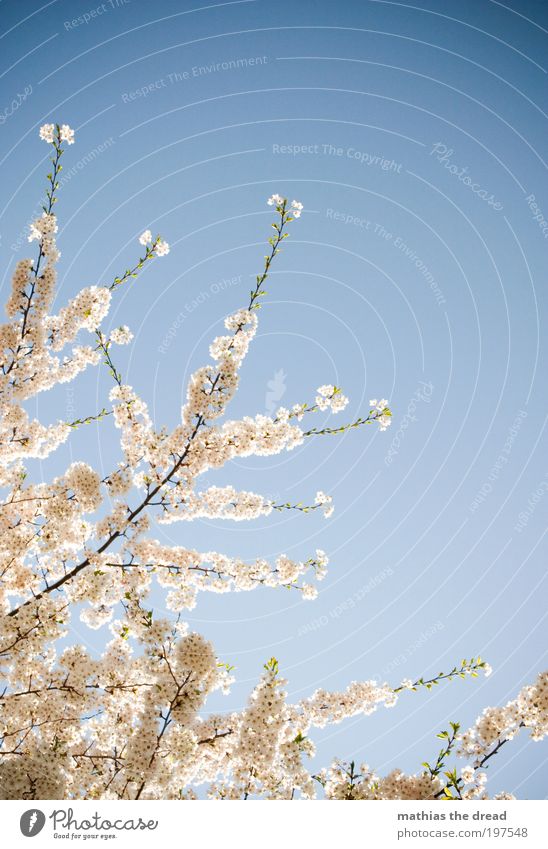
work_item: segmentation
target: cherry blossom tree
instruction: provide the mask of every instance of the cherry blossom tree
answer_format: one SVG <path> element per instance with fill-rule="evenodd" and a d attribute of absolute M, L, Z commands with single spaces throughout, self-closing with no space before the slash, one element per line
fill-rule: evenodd
<path fill-rule="evenodd" d="M 258 315 L 271 267 L 304 206 L 275 194 L 268 200 L 274 215 L 268 251 L 247 303 L 225 319 L 226 332 L 210 343 L 211 362 L 191 375 L 179 424 L 172 430 L 156 427 L 145 403 L 115 368 L 115 347 L 132 342 L 130 328 L 102 329 L 114 296 L 153 260 L 168 253 L 168 242 L 146 230 L 140 238 L 141 258 L 109 285 L 84 287 L 56 313 L 53 309 L 58 258 L 56 203 L 65 146 L 74 143 L 74 131 L 67 125 L 44 124 L 39 134 L 52 150 L 44 213 L 32 224 L 29 241 L 37 243 L 37 257 L 17 262 L 6 308 L 9 321 L 1 326 L 0 504 L 1 696 L 0 794 L 6 799 L 193 799 L 196 793 L 218 799 L 268 798 L 389 799 L 486 798 L 484 766 L 520 729 L 527 728 L 537 740 L 548 731 L 548 673 L 544 673 L 504 708 L 487 708 L 473 727 L 463 732 L 456 723 L 439 735 L 444 743 L 436 761 L 410 776 L 396 770 L 381 778 L 364 765 L 338 762 L 314 775 L 306 764 L 314 751 L 311 731 L 395 703 L 448 680 L 491 671 L 480 657 L 465 660 L 450 671 L 401 683 L 351 682 L 342 693 L 320 689 L 298 703 L 289 704 L 275 657 L 269 660 L 243 711 L 205 716 L 203 709 L 210 692 L 229 690 L 233 670 L 201 635 L 190 631 L 183 618 L 201 592 L 250 591 L 258 587 L 287 588 L 313 600 L 317 582 L 325 576 L 328 558 L 320 549 L 301 562 L 281 555 L 271 563 L 260 556 L 249 562 L 217 552 L 163 545 L 154 535 L 154 526 L 206 517 L 238 521 L 266 516 L 275 510 L 332 511 L 331 497 L 320 491 L 311 505 L 278 503 L 265 496 L 228 486 L 200 488 L 200 476 L 241 457 L 277 455 L 314 438 L 369 426 L 389 427 L 392 415 L 386 400 L 373 399 L 362 417 L 333 427 L 313 427 L 315 412 L 342 413 L 348 400 L 337 386 L 322 385 L 308 402 L 235 421 L 224 416 L 238 386 L 239 370 L 257 330 Z M 103 477 L 85 462 L 75 462 L 51 481 L 30 482 L 27 462 L 51 456 L 79 426 L 110 417 L 120 436 L 120 463 Z M 86 369 L 105 365 L 114 381 L 107 406 L 95 414 L 47 425 L 29 415 L 27 402 L 58 385 L 73 381 Z M 95 657 L 78 644 L 66 645 L 69 622 L 76 608 L 87 627 L 105 632 L 103 655 Z M 166 618 L 157 618 L 146 603 L 154 583 L 165 591 Z M 455 753 L 467 760 L 460 773 L 447 764 Z"/>

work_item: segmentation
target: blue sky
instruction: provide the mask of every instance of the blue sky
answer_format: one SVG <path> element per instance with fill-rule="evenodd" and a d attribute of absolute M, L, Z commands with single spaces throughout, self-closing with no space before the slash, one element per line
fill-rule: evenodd
<path fill-rule="evenodd" d="M 319 686 L 342 688 L 352 679 L 378 677 L 397 684 L 481 653 L 495 669 L 490 679 L 450 683 L 431 693 L 405 695 L 397 708 L 318 732 L 318 764 L 351 756 L 384 772 L 395 766 L 414 771 L 436 752 L 435 733 L 454 719 L 470 725 L 484 706 L 504 703 L 546 666 L 546 521 L 548 477 L 545 386 L 547 355 L 545 337 L 548 196 L 545 187 L 548 10 L 543 2 L 431 2 L 420 7 L 403 2 L 173 2 L 4 2 L 2 8 L 0 91 L 0 251 L 4 292 L 14 263 L 26 253 L 25 228 L 43 195 L 47 150 L 36 134 L 44 121 L 67 122 L 77 129 L 77 142 L 64 157 L 66 181 L 59 200 L 61 262 L 59 306 L 82 286 L 108 282 L 138 255 L 137 235 L 147 227 L 164 235 L 173 249 L 117 299 L 111 322 L 129 324 L 136 337 L 131 347 L 117 351 L 118 368 L 149 402 L 157 423 L 176 424 L 189 373 L 207 359 L 207 349 L 225 314 L 245 303 L 250 280 L 259 270 L 272 215 L 264 201 L 275 190 L 306 205 L 276 265 L 260 324 L 230 416 L 253 414 L 312 398 L 318 384 L 338 383 L 351 398 L 348 417 L 366 410 L 370 397 L 389 397 L 395 415 L 392 429 L 383 434 L 370 429 L 313 441 L 289 455 L 240 461 L 207 481 L 227 482 L 292 501 L 312 499 L 319 488 L 334 495 L 336 512 L 329 522 L 317 515 L 280 515 L 246 526 L 211 521 L 162 529 L 163 540 L 250 557 L 285 553 L 301 559 L 320 546 L 331 555 L 330 572 L 315 603 L 269 591 L 202 598 L 188 619 L 238 671 L 233 694 L 215 707 L 240 708 L 269 656 L 277 655 L 292 698 L 301 698 Z M 528 798 L 544 798 L 548 769 L 546 748 L 523 737 L 506 748 L 491 766 L 490 786 Z M 93 414 L 107 402 L 108 376 L 95 370 L 73 386 L 39 398 L 36 410 L 46 420 Z M 115 431 L 109 420 L 82 432 L 37 474 L 58 474 L 72 459 L 85 459 L 107 469 L 117 460 Z M 96 649 L 102 636 L 78 626 L 79 639 Z"/>

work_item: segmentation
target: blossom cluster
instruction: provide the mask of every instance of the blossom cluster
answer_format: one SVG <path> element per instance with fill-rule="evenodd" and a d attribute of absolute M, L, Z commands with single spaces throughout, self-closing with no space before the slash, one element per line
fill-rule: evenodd
<path fill-rule="evenodd" d="M 338 388 L 332 385 L 324 385 L 319 387 L 317 391 L 316 402 L 317 405 L 320 410 L 332 409 L 330 410 L 335 413 L 344 410 L 348 404 L 349 400 L 346 396 L 342 394 Z"/>
<path fill-rule="evenodd" d="M 40 138 L 50 144 L 54 144 L 58 141 L 65 142 L 70 145 L 74 143 L 75 139 L 75 134 L 73 129 L 69 125 L 65 124 L 61 125 L 58 129 L 58 137 L 56 137 L 56 128 L 54 124 L 51 123 L 42 125 L 39 132 Z"/>
<path fill-rule="evenodd" d="M 388 403 L 387 399 L 370 399 L 371 413 L 375 415 L 381 431 L 386 430 L 391 423 L 390 412 L 388 408 Z"/>
<path fill-rule="evenodd" d="M 289 206 L 287 206 L 287 199 L 276 193 L 269 197 L 267 202 L 269 206 L 274 206 L 279 210 L 288 208 L 290 215 L 294 218 L 300 218 L 304 206 L 300 201 L 293 200 Z"/>
<path fill-rule="evenodd" d="M 358 768 L 335 760 L 330 768 L 321 771 L 317 779 L 322 783 L 327 800 L 435 800 L 443 790 L 444 782 L 439 776 L 433 776 L 426 772 L 412 775 L 407 775 L 397 768 L 381 778 L 366 764 L 361 764 Z"/>
<path fill-rule="evenodd" d="M 523 688 L 515 699 L 510 701 L 504 707 L 487 707 L 474 725 L 463 734 L 460 741 L 460 755 L 472 758 L 477 766 L 500 742 L 513 739 L 520 730 L 525 727 L 530 729 L 532 739 L 537 741 L 541 740 L 548 735 L 548 671 L 538 675 L 534 683 Z"/>

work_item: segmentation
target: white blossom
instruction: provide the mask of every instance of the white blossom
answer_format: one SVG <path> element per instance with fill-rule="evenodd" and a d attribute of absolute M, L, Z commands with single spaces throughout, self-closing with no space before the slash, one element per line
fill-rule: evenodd
<path fill-rule="evenodd" d="M 387 415 L 379 415 L 376 419 L 379 425 L 379 431 L 385 431 L 391 424 L 391 417 Z"/>
<path fill-rule="evenodd" d="M 317 406 L 320 410 L 325 410 L 330 409 L 332 413 L 337 413 L 345 409 L 349 402 L 348 398 L 342 394 L 339 388 L 329 384 L 318 387 L 315 402 Z"/>
<path fill-rule="evenodd" d="M 116 344 L 123 345 L 128 344 L 133 338 L 133 334 L 130 330 L 126 325 L 123 325 L 118 328 L 114 329 L 110 334 L 110 340 Z"/>
<path fill-rule="evenodd" d="M 74 143 L 74 131 L 68 124 L 63 124 L 60 128 L 60 137 L 61 141 L 65 141 L 69 145 Z"/>
<path fill-rule="evenodd" d="M 315 504 L 320 507 L 321 507 L 325 518 L 329 518 L 334 512 L 334 507 L 332 503 L 333 500 L 331 496 L 326 495 L 323 491 L 318 491 L 315 497 Z"/>
<path fill-rule="evenodd" d="M 170 247 L 168 243 L 162 240 L 159 240 L 156 245 L 155 251 L 158 257 L 167 255 L 170 251 Z"/>
<path fill-rule="evenodd" d="M 48 143 L 53 143 L 54 139 L 55 125 L 50 123 L 42 125 L 39 132 L 40 138 Z"/>
<path fill-rule="evenodd" d="M 461 777 L 465 785 L 466 784 L 470 784 L 474 781 L 475 775 L 475 771 L 472 767 L 468 765 L 461 769 Z"/>

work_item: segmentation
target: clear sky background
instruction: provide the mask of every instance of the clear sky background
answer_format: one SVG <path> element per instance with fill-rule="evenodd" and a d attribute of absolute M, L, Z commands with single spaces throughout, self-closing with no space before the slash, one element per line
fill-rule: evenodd
<path fill-rule="evenodd" d="M 275 190 L 306 205 L 275 267 L 256 340 L 242 371 L 241 391 L 229 410 L 232 418 L 312 399 L 320 383 L 337 383 L 352 399 L 345 420 L 368 409 L 369 397 L 389 397 L 395 415 L 386 434 L 372 428 L 314 440 L 288 455 L 241 461 L 207 479 L 267 493 L 282 500 L 310 501 L 319 488 L 335 496 L 335 516 L 278 514 L 258 523 L 199 522 L 163 528 L 163 541 L 247 556 L 306 558 L 319 546 L 331 556 L 330 572 L 313 604 L 283 590 L 201 597 L 187 620 L 214 642 L 221 658 L 237 666 L 232 695 L 209 703 L 212 710 L 241 708 L 269 656 L 276 654 L 294 701 L 322 687 L 343 689 L 353 678 L 391 681 L 433 674 L 479 652 L 495 668 L 491 678 L 451 682 L 429 693 L 404 694 L 396 708 L 317 732 L 319 768 L 335 756 L 365 761 L 383 773 L 396 766 L 414 772 L 438 751 L 435 734 L 454 719 L 468 727 L 485 706 L 506 703 L 547 664 L 546 515 L 548 505 L 546 291 L 547 236 L 533 214 L 548 216 L 546 157 L 548 7 L 540 0 L 425 0 L 421 3 L 244 0 L 230 3 L 55 0 L 48 2 L 0 2 L 0 252 L 4 295 L 15 261 L 28 254 L 26 228 L 44 193 L 48 148 L 38 140 L 38 126 L 47 121 L 66 122 L 77 129 L 77 142 L 64 157 L 66 181 L 58 205 L 61 250 L 59 307 L 83 285 L 108 283 L 138 256 L 137 236 L 148 226 L 171 242 L 170 256 L 151 264 L 137 284 L 118 293 L 111 324 L 129 323 L 137 338 L 115 354 L 122 374 L 149 401 L 156 424 L 176 424 L 188 375 L 207 360 L 208 341 L 220 331 L 223 316 L 245 303 L 251 280 L 260 269 L 272 215 L 264 200 Z M 527 798 L 546 798 L 548 747 L 522 735 L 492 760 L 489 787 Z M 93 414 L 107 403 L 108 376 L 96 369 L 74 385 L 39 398 L 38 413 L 46 421 Z M 83 430 L 37 474 L 51 477 L 79 458 L 108 469 L 118 460 L 116 431 L 109 420 Z M 76 623 L 77 638 L 97 651 L 104 636 Z M 476 192 L 448 167 L 470 177 Z"/>

